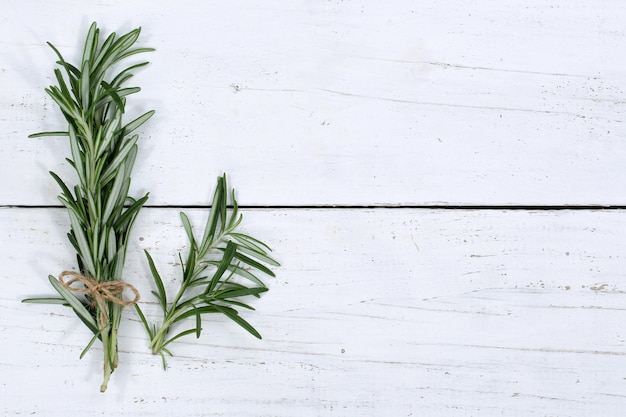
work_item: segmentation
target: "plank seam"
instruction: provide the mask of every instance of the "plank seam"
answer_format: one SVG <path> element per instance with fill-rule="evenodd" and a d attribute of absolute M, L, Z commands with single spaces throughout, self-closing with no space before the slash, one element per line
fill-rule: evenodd
<path fill-rule="evenodd" d="M 528 210 L 548 210 L 552 211 L 561 210 L 626 210 L 626 205 L 407 205 L 397 204 L 391 205 L 387 204 L 357 205 L 339 205 L 324 204 L 320 205 L 239 205 L 239 209 L 295 209 L 314 210 L 319 209 L 323 210 L 328 209 L 348 210 L 379 209 L 422 209 L 445 210 Z M 205 209 L 209 207 L 208 205 L 147 205 L 143 208 L 150 209 Z M 59 205 L 0 205 L 0 208 L 33 209 L 63 209 L 66 207 Z"/>

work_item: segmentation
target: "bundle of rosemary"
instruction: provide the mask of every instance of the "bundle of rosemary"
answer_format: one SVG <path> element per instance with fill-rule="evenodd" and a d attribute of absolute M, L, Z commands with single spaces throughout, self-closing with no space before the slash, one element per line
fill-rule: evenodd
<path fill-rule="evenodd" d="M 118 38 L 114 32 L 100 43 L 98 26 L 93 22 L 88 32 L 80 65 L 67 63 L 57 49 L 49 43 L 57 56 L 59 68 L 53 70 L 58 84 L 45 90 L 59 107 L 68 124 L 68 131 L 33 134 L 29 137 L 54 136 L 68 136 L 72 156 L 66 160 L 75 169 L 79 181 L 71 190 L 56 173 L 50 172 L 61 189 L 59 200 L 67 209 L 71 225 L 68 237 L 77 254 L 79 272 L 65 271 L 57 278 L 49 276 L 50 283 L 61 297 L 27 299 L 23 302 L 68 305 L 94 334 L 81 356 L 85 354 L 97 339 L 101 340 L 104 352 L 104 379 L 100 390 L 105 391 L 111 374 L 118 364 L 118 344 L 117 337 L 123 307 L 138 302 L 139 294 L 133 287 L 122 280 L 128 240 L 133 222 L 149 195 L 136 199 L 128 195 L 131 179 L 131 173 L 137 152 L 138 135 L 132 133 L 149 119 L 154 112 L 150 111 L 123 125 L 122 120 L 126 106 L 126 97 L 139 91 L 138 87 L 122 87 L 132 77 L 134 70 L 147 64 L 143 62 L 124 68 L 112 76 L 112 70 L 120 66 L 120 62 L 131 56 L 153 50 L 149 48 L 133 48 L 140 34 L 140 27 Z M 134 299 L 127 301 L 122 297 L 125 289 L 134 291 Z"/>

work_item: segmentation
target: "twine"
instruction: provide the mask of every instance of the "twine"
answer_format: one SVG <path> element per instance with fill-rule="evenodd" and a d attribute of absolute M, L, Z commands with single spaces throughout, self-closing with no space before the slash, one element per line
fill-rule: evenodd
<path fill-rule="evenodd" d="M 62 286 L 68 290 L 79 293 L 84 293 L 91 297 L 100 309 L 100 324 L 104 329 L 108 320 L 108 314 L 105 301 L 109 301 L 118 305 L 125 307 L 135 304 L 139 301 L 140 295 L 137 289 L 131 284 L 121 281 L 104 281 L 100 282 L 94 279 L 85 276 L 73 271 L 63 271 L 58 278 Z M 122 294 L 125 289 L 130 289 L 135 295 L 134 299 L 130 301 L 126 301 L 122 298 Z M 71 285 L 77 282 L 83 283 L 84 287 L 78 288 Z M 73 277 L 68 281 L 63 280 L 67 275 Z"/>

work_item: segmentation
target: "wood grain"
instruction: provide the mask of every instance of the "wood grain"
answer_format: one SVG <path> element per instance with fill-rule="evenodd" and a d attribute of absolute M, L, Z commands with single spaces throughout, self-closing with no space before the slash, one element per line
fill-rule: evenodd
<path fill-rule="evenodd" d="M 480 416 L 621 417 L 626 404 L 624 279 L 626 214 L 625 210 L 491 210 L 443 209 L 452 206 L 626 205 L 624 94 L 626 88 L 624 2 L 455 0 L 411 1 L 216 1 L 168 2 L 105 0 L 97 1 L 0 1 L 0 152 L 3 156 L 0 180 L 0 229 L 5 266 L 0 274 L 0 415 L 82 416 L 86 415 L 276 417 Z M 54 56 L 45 42 L 52 41 L 70 61 L 78 60 L 86 30 L 93 19 L 107 32 L 143 27 L 142 45 L 156 47 L 149 66 L 132 80 L 143 89 L 129 108 L 129 117 L 154 107 L 157 116 L 143 130 L 132 188 L 139 194 L 150 191 L 152 208 L 142 210 L 131 243 L 126 276 L 142 293 L 141 305 L 151 321 L 159 320 L 142 249 L 150 249 L 171 293 L 179 278 L 178 252 L 187 250 L 176 207 L 207 204 L 216 176 L 227 171 L 243 205 L 266 207 L 245 210 L 244 230 L 269 242 L 281 264 L 267 294 L 252 303 L 258 310 L 245 315 L 265 337 L 258 341 L 222 317 L 206 318 L 202 336 L 173 346 L 168 371 L 162 371 L 160 358 L 151 355 L 135 312 L 127 310 L 120 337 L 121 362 L 105 394 L 99 394 L 101 350 L 97 344 L 83 360 L 77 358 L 91 337 L 73 313 L 62 307 L 20 304 L 24 297 L 53 294 L 46 277 L 74 266 L 75 257 L 64 237 L 69 226 L 64 209 L 55 208 L 58 189 L 46 172 L 52 169 L 71 182 L 67 145 L 63 139 L 26 140 L 28 133 L 62 129 L 65 124 L 43 90 L 52 81 Z M 197 227 L 205 220 L 206 210 L 186 210 Z"/>
<path fill-rule="evenodd" d="M 203 336 L 172 347 L 175 357 L 169 360 L 169 369 L 163 373 L 159 358 L 148 354 L 145 337 L 133 311 L 128 311 L 120 339 L 121 363 L 106 394 L 98 393 L 101 350 L 97 346 L 81 361 L 77 358 L 89 338 L 88 332 L 71 312 L 59 306 L 51 307 L 19 304 L 22 297 L 52 293 L 45 277 L 73 265 L 73 256 L 62 235 L 68 225 L 62 209 L 2 209 L 0 231 L 7 238 L 5 270 L 0 275 L 0 332 L 4 337 L 0 367 L 0 409 L 7 415 L 69 416 L 113 412 L 129 416 L 172 415 L 210 416 L 408 416 L 412 415 L 473 416 L 618 416 L 622 413 L 626 380 L 622 364 L 626 353 L 624 328 L 624 274 L 626 246 L 622 235 L 626 222 L 624 211 L 495 211 L 384 209 L 361 210 L 245 210 L 244 230 L 267 239 L 282 264 L 276 279 L 267 280 L 271 291 L 253 303 L 258 311 L 245 315 L 265 336 L 259 342 L 220 316 L 204 322 Z M 176 210 L 145 209 L 138 220 L 131 245 L 126 277 L 143 292 L 142 304 L 153 321 L 157 319 L 141 249 L 150 249 L 171 292 L 178 278 L 177 251 L 185 248 L 185 241 Z M 199 227 L 207 212 L 192 209 L 189 217 Z M 62 408 L 51 407 L 61 397 L 71 400 Z"/>
<path fill-rule="evenodd" d="M 27 134 L 65 125 L 43 90 L 51 81 L 54 56 L 44 42 L 51 41 L 70 59 L 77 59 L 89 20 L 99 20 L 105 31 L 122 31 L 141 25 L 144 29 L 143 43 L 158 49 L 149 58 L 153 63 L 133 80 L 144 91 L 135 98 L 133 110 L 157 109 L 157 116 L 143 132 L 135 184 L 138 190 L 152 191 L 151 205 L 193 205 L 205 202 L 212 179 L 223 172 L 231 172 L 251 205 L 570 205 L 624 205 L 624 106 L 623 91 L 625 86 L 623 17 L 626 7 L 622 2 L 545 1 L 501 2 L 495 0 L 465 1 L 317 2 L 221 2 L 166 3 L 107 1 L 86 5 L 76 2 L 3 2 L 0 29 L 0 108 L 0 152 L 12 156 L 4 161 L 5 173 L 20 174 L 20 187 L 12 187 L 13 175 L 0 177 L 4 205 L 55 205 L 56 185 L 45 177 L 48 169 L 68 173 L 64 140 L 25 140 Z"/>

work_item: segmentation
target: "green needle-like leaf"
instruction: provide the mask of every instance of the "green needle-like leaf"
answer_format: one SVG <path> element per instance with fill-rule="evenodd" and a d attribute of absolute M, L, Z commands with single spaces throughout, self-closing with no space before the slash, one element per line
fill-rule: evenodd
<path fill-rule="evenodd" d="M 250 255 L 250 256 L 273 266 L 280 266 L 280 264 L 272 258 L 267 255 L 267 254 L 263 252 L 259 252 L 258 250 L 243 246 L 239 245 L 238 250 L 240 253 Z"/>
<path fill-rule="evenodd" d="M 165 347 L 174 341 L 184 336 L 196 333 L 196 329 L 194 328 L 195 329 L 191 329 L 181 332 L 165 342 L 161 348 L 163 351 Z"/>
<path fill-rule="evenodd" d="M 94 333 L 93 337 L 92 337 L 87 345 L 83 350 L 80 355 L 79 358 L 82 359 L 92 346 L 96 340 L 101 339 L 101 332 L 99 331 L 95 333 Z"/>
<path fill-rule="evenodd" d="M 55 136 L 53 137 L 64 136 L 68 136 L 68 132 L 41 132 L 39 133 L 31 134 L 27 137 L 30 138 L 50 137 Z"/>
<path fill-rule="evenodd" d="M 40 298 L 27 298 L 22 300 L 23 303 L 42 304 L 59 304 L 69 306 L 68 302 L 63 298 L 42 297 Z"/>
<path fill-rule="evenodd" d="M 163 310 L 165 311 L 167 308 L 167 297 L 164 286 L 163 282 L 155 266 L 153 259 L 147 250 L 144 250 L 145 254 L 148 260 L 150 270 L 158 290 L 158 299 L 160 303 Z"/>
<path fill-rule="evenodd" d="M 218 265 L 218 267 L 204 293 L 205 295 L 209 293 L 216 288 L 218 284 L 227 270 L 229 266 L 236 254 L 237 246 L 233 242 L 229 241 L 225 250 L 222 258 Z"/>
<path fill-rule="evenodd" d="M 271 270 L 264 265 L 243 254 L 239 252 L 238 252 L 233 256 L 237 259 L 252 267 L 257 269 L 260 271 L 265 273 L 270 276 L 274 277 L 275 275 Z"/>
<path fill-rule="evenodd" d="M 196 320 L 196 329 L 195 327 L 196 333 L 196 338 L 199 338 L 201 334 L 202 327 L 201 326 L 201 314 L 200 314 L 196 312 L 195 316 Z"/>
<path fill-rule="evenodd" d="M 189 219 L 185 213 L 181 212 L 180 214 L 181 220 L 183 224 L 184 229 L 187 235 L 188 239 L 191 244 L 195 246 L 195 239 L 190 221 L 189 220 Z"/>
<path fill-rule="evenodd" d="M 154 334 L 151 329 L 148 323 L 146 318 L 138 304 L 134 305 L 136 311 L 150 338 L 151 340 Z"/>
<path fill-rule="evenodd" d="M 241 317 L 238 314 L 235 309 L 224 307 L 217 307 L 222 313 L 238 324 L 244 329 L 257 338 L 260 339 L 262 338 L 259 332 L 251 325 L 245 320 Z"/>
<path fill-rule="evenodd" d="M 49 280 L 54 289 L 58 292 L 80 318 L 85 323 L 86 323 L 92 332 L 98 333 L 98 325 L 95 319 L 78 298 L 70 291 L 63 287 L 57 278 L 51 275 L 50 274 Z"/>
<path fill-rule="evenodd" d="M 124 125 L 123 131 L 125 135 L 127 135 L 131 133 L 137 129 L 141 126 L 146 122 L 154 115 L 155 111 L 149 111 L 140 116 L 129 123 L 125 126 Z"/>
<path fill-rule="evenodd" d="M 212 314 L 220 312 L 216 306 L 210 305 L 201 307 L 197 307 L 192 310 L 189 310 L 183 313 L 176 317 L 176 319 L 172 322 L 175 323 L 181 321 L 190 317 L 194 317 L 198 314 Z"/>

